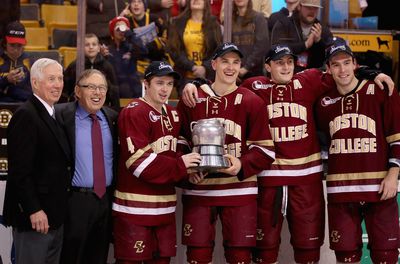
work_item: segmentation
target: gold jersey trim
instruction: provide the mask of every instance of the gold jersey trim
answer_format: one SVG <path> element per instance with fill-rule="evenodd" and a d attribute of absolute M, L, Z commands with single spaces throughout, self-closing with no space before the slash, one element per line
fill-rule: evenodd
<path fill-rule="evenodd" d="M 133 154 L 130 157 L 126 162 L 126 167 L 128 168 L 137 160 L 144 155 L 144 153 L 148 151 L 151 147 L 152 146 L 148 145 L 147 146 L 141 149 L 139 149 Z"/>
<path fill-rule="evenodd" d="M 230 184 L 234 183 L 251 182 L 257 182 L 257 177 L 258 176 L 254 175 L 241 181 L 236 176 L 225 178 L 205 178 L 198 183 L 196 184 L 199 185 L 215 185 Z"/>
<path fill-rule="evenodd" d="M 248 140 L 247 142 L 246 140 L 247 145 L 251 145 L 251 144 L 267 147 L 273 147 L 274 145 L 273 140 L 268 140 L 252 141 Z"/>
<path fill-rule="evenodd" d="M 387 174 L 387 171 L 379 171 L 377 172 L 373 172 L 355 173 L 351 173 L 335 174 L 331 174 L 327 175 L 327 181 L 343 181 L 356 180 L 375 179 L 380 179 L 384 178 Z"/>
<path fill-rule="evenodd" d="M 393 143 L 392 142 L 400 140 L 400 133 L 396 133 L 398 134 L 391 135 L 386 137 L 386 141 L 389 143 Z"/>
<path fill-rule="evenodd" d="M 293 159 L 281 159 L 277 158 L 273 163 L 273 165 L 301 165 L 315 161 L 317 161 L 321 159 L 321 155 L 319 151 L 318 153 L 315 153 L 306 157 L 299 158 Z"/>
<path fill-rule="evenodd" d="M 159 203 L 164 202 L 175 202 L 177 199 L 176 194 L 170 195 L 151 195 L 137 194 L 122 192 L 116 190 L 114 194 L 115 197 L 120 199 L 132 201 L 143 202 Z"/>

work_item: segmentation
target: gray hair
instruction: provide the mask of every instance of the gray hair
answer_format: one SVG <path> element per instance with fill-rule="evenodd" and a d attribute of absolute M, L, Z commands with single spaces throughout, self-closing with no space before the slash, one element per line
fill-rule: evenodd
<path fill-rule="evenodd" d="M 107 86 L 107 81 L 105 75 L 100 71 L 96 69 L 85 69 L 77 79 L 76 84 L 77 85 L 79 86 L 81 81 L 84 80 L 85 80 L 91 76 L 96 74 L 101 76 L 103 79 L 106 86 Z"/>
<path fill-rule="evenodd" d="M 40 58 L 34 62 L 30 70 L 31 80 L 36 79 L 42 80 L 43 78 L 43 71 L 47 66 L 52 65 L 58 65 L 60 68 L 62 72 L 63 70 L 63 68 L 60 63 L 55 60 L 48 58 Z"/>

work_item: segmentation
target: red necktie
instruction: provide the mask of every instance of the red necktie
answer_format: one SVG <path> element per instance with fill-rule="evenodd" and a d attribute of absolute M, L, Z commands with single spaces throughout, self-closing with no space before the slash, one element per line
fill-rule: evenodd
<path fill-rule="evenodd" d="M 103 147 L 101 130 L 99 122 L 96 114 L 90 114 L 90 118 L 92 119 L 92 127 L 91 131 L 92 145 L 93 171 L 93 177 L 94 191 L 96 195 L 100 198 L 103 196 L 106 191 L 106 182 L 105 169 L 104 160 Z"/>

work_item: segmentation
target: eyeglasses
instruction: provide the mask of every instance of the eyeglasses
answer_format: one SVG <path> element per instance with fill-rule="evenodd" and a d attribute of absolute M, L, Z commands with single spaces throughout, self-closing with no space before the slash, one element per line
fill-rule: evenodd
<path fill-rule="evenodd" d="M 78 84 L 79 87 L 85 88 L 89 90 L 90 92 L 94 92 L 98 89 L 100 92 L 101 93 L 106 93 L 108 89 L 107 86 L 103 85 L 88 84 L 84 85 Z"/>

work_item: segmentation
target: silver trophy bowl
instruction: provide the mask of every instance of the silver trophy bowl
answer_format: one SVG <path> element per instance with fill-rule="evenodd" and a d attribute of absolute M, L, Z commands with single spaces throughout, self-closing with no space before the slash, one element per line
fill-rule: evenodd
<path fill-rule="evenodd" d="M 192 151 L 199 153 L 201 156 L 201 162 L 197 167 L 193 167 L 195 170 L 203 172 L 213 172 L 219 169 L 230 167 L 230 163 L 228 159 L 224 157 L 225 130 L 223 126 L 219 120 L 214 118 L 209 119 L 204 119 L 198 120 L 196 124 L 192 128 L 192 141 L 194 146 Z"/>

